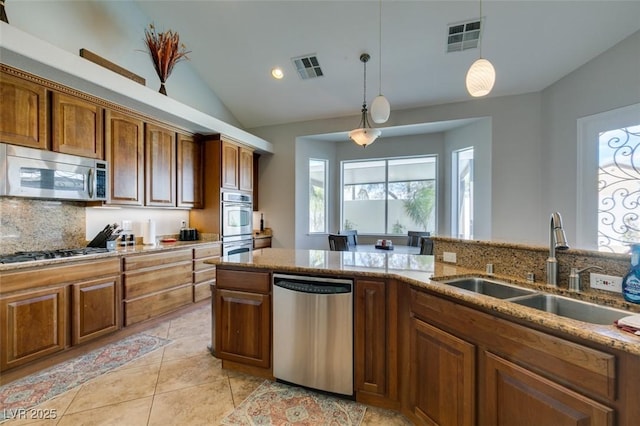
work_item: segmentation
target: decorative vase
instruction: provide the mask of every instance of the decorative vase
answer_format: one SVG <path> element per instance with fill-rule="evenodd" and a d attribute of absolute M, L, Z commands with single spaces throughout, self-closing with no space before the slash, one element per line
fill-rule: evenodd
<path fill-rule="evenodd" d="M 165 86 L 165 83 L 163 82 L 161 82 L 161 87 L 160 85 L 159 93 L 160 93 L 166 96 L 167 94 Z"/>

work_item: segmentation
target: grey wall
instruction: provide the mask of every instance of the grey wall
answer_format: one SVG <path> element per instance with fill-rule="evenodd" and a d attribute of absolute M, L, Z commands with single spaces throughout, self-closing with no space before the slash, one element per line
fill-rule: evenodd
<path fill-rule="evenodd" d="M 17 28 L 68 52 L 79 54 L 79 49 L 84 48 L 146 79 L 146 86 L 158 91 L 160 83 L 144 44 L 144 30 L 152 22 L 133 2 L 113 1 L 83 1 L 57 0 L 55 1 L 10 1 L 5 3 L 10 24 Z M 166 84 L 166 88 L 169 96 L 183 103 L 237 127 L 241 127 L 238 121 L 222 103 L 216 95 L 202 80 L 186 60 L 176 65 Z M 170 23 L 155 22 L 159 30 L 170 29 Z M 188 40 L 181 40 L 186 44 L 188 49 Z"/>
<path fill-rule="evenodd" d="M 474 194 L 474 209 L 473 213 L 474 239 L 481 240 L 491 240 L 492 191 L 491 184 L 492 159 L 491 152 L 491 118 L 485 118 L 460 128 L 445 132 L 445 146 L 444 165 L 447 171 L 444 175 L 444 190 L 441 198 L 445 213 L 441 217 L 439 229 L 441 234 L 448 234 L 451 229 L 451 196 L 453 181 L 450 165 L 452 161 L 452 155 L 454 151 L 474 146 L 474 179 L 473 186 L 477 189 Z"/>

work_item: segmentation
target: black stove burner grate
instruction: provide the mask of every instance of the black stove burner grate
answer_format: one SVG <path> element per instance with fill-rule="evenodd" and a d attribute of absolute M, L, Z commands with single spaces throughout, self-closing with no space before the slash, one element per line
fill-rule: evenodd
<path fill-rule="evenodd" d="M 17 263 L 22 262 L 70 257 L 92 254 L 104 253 L 108 251 L 106 248 L 96 247 L 84 247 L 82 248 L 65 249 L 34 251 L 20 251 L 7 255 L 0 255 L 0 264 Z"/>

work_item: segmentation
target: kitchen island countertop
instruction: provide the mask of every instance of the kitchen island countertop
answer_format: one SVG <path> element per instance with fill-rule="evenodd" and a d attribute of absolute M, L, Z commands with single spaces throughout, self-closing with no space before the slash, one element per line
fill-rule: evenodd
<path fill-rule="evenodd" d="M 496 314 L 508 317 L 526 324 L 534 325 L 627 352 L 640 356 L 640 337 L 619 329 L 614 325 L 598 325 L 570 319 L 488 296 L 464 290 L 439 282 L 438 279 L 466 276 L 487 276 L 485 272 L 461 267 L 452 264 L 436 261 L 433 256 L 427 256 L 393 253 L 342 252 L 319 250 L 299 250 L 271 248 L 224 257 L 210 262 L 223 266 L 262 269 L 281 272 L 292 272 L 308 274 L 323 274 L 397 279 L 418 288 L 422 288 Z M 628 310 L 630 315 L 640 312 L 640 306 L 631 306 L 619 298 L 590 293 L 573 294 L 563 289 L 549 287 L 544 284 L 534 284 L 509 277 L 494 276 L 490 277 L 533 289 L 542 292 L 559 294 Z"/>

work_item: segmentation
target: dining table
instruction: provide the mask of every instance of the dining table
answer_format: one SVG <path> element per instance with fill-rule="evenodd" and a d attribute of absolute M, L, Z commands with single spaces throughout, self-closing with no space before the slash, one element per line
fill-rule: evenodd
<path fill-rule="evenodd" d="M 388 253 L 420 255 L 420 247 L 411 246 L 403 245 L 392 245 L 393 249 L 386 249 L 378 248 L 374 245 L 364 244 L 358 244 L 354 246 L 350 246 L 350 251 L 362 252 Z"/>

